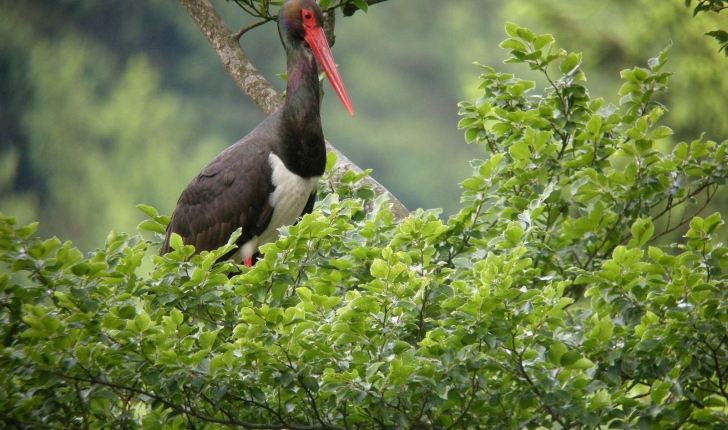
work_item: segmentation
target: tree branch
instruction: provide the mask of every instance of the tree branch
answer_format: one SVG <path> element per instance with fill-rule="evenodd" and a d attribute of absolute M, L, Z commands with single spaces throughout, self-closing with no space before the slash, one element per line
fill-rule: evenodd
<path fill-rule="evenodd" d="M 282 105 L 283 99 L 251 63 L 236 38 L 223 22 L 208 0 L 179 0 L 182 5 L 212 46 L 224 67 L 233 80 L 241 89 L 266 115 L 270 115 Z M 392 206 L 391 211 L 396 220 L 401 220 L 410 213 L 397 198 L 371 177 L 366 177 L 360 182 L 365 185 L 370 185 L 376 197 L 386 194 Z M 336 183 L 348 169 L 361 174 L 361 169 L 327 141 L 327 150 L 335 153 L 338 157 L 333 178 Z M 386 0 L 368 0 L 369 5 Z"/>
<path fill-rule="evenodd" d="M 134 387 L 107 381 L 103 379 L 92 377 L 87 378 L 55 372 L 56 376 L 65 380 L 73 382 L 75 381 L 104 386 L 145 396 L 163 404 L 167 407 L 183 414 L 197 418 L 203 421 L 230 426 L 235 426 L 250 429 L 266 429 L 273 430 L 282 429 L 305 430 L 344 430 L 341 428 L 327 425 L 319 426 L 300 425 L 292 423 L 272 424 L 259 424 L 246 422 L 235 420 L 223 419 L 207 415 L 194 409 L 180 405 L 170 401 L 163 397 L 158 395 L 153 392 L 148 392 Z"/>
<path fill-rule="evenodd" d="M 238 32 L 233 35 L 233 37 L 237 40 L 239 40 L 242 36 L 242 35 L 251 30 L 267 23 L 275 19 L 277 19 L 277 14 L 276 16 L 269 18 L 265 18 L 253 24 L 247 26 L 242 29 Z"/>
<path fill-rule="evenodd" d="M 269 115 L 282 105 L 282 98 L 260 74 L 258 70 L 253 66 L 235 38 L 220 18 L 208 0 L 180 0 L 180 2 L 205 36 L 217 54 L 222 64 L 233 80 L 243 91 L 265 114 Z"/>

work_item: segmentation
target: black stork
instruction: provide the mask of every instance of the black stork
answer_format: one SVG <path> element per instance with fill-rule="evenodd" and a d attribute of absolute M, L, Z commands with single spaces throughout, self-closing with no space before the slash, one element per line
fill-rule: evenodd
<path fill-rule="evenodd" d="M 240 227 L 243 233 L 237 241 L 238 249 L 223 257 L 250 267 L 259 246 L 277 239 L 279 227 L 293 224 L 301 215 L 311 212 L 315 201 L 318 179 L 324 173 L 326 157 L 325 143 L 320 120 L 320 93 L 316 60 L 321 65 L 334 90 L 349 113 L 353 115 L 351 104 L 336 67 L 323 31 L 323 13 L 314 0 L 289 0 L 279 9 L 278 30 L 287 57 L 287 91 L 284 104 L 255 128 L 252 132 L 222 152 L 199 173 L 181 194 L 166 232 L 166 237 L 160 253 L 164 255 L 170 251 L 170 238 L 172 233 L 180 234 L 185 244 L 194 246 L 196 252 L 213 250 L 227 243 L 232 233 Z"/>

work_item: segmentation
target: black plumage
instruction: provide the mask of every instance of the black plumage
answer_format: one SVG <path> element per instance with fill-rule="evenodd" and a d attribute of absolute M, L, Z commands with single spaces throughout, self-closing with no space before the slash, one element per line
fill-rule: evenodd
<path fill-rule="evenodd" d="M 278 24 L 280 37 L 286 51 L 288 79 L 286 99 L 282 107 L 267 118 L 245 137 L 222 152 L 197 175 L 181 194 L 167 230 L 161 254 L 171 251 L 169 240 L 173 232 L 179 234 L 185 244 L 194 246 L 196 252 L 216 249 L 225 244 L 236 229 L 241 228 L 243 233 L 237 241 L 239 249 L 226 256 L 250 265 L 252 256 L 260 244 L 257 238 L 270 241 L 275 228 L 295 222 L 297 217 L 312 210 L 315 199 L 315 182 L 324 172 L 326 156 L 325 144 L 320 119 L 320 95 L 316 58 L 320 62 L 345 107 L 353 114 L 350 103 L 334 65 L 322 29 L 323 15 L 314 0 L 288 0 L 281 8 Z M 270 225 L 275 217 L 278 225 Z M 291 195 L 304 192 L 309 195 Z"/>

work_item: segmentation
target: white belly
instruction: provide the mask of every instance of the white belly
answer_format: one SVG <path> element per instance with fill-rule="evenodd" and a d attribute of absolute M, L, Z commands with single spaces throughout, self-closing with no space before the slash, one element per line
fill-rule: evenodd
<path fill-rule="evenodd" d="M 273 211 L 269 225 L 261 235 L 253 238 L 241 247 L 238 254 L 241 260 L 251 256 L 256 252 L 258 247 L 278 239 L 278 228 L 293 224 L 301 214 L 311 194 L 315 192 L 319 177 L 303 178 L 288 170 L 279 157 L 271 153 L 268 160 L 272 168 L 272 183 L 276 187 L 274 192 L 270 194 L 269 199 Z"/>

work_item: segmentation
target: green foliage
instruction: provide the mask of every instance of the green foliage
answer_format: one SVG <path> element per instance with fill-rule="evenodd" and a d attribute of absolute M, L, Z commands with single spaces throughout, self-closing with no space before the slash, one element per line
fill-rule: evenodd
<path fill-rule="evenodd" d="M 693 16 L 703 13 L 711 12 L 718 13 L 727 8 L 728 8 L 728 4 L 723 0 L 697 0 L 693 12 Z M 728 57 L 728 32 L 721 30 L 715 30 L 704 33 L 714 38 L 720 45 L 719 52 L 723 51 L 726 57 Z M 693 0 L 685 0 L 685 7 L 692 7 Z"/>
<path fill-rule="evenodd" d="M 705 34 L 714 38 L 720 45 L 719 52 L 722 50 L 726 57 L 728 57 L 728 32 L 721 30 L 712 30 L 714 31 L 706 32 Z"/>
<path fill-rule="evenodd" d="M 724 0 L 695 0 L 695 8 L 693 12 L 694 17 L 700 13 L 713 12 L 717 13 L 724 9 L 728 8 L 728 5 L 726 5 Z M 693 0 L 685 0 L 685 7 L 688 8 L 692 7 Z"/>
<path fill-rule="evenodd" d="M 557 48 L 552 37 L 507 24 L 509 63 L 524 66 L 550 83 L 542 95 L 535 92 L 536 84 L 482 65 L 481 98 L 460 105 L 466 140 L 482 146 L 488 157 L 472 161 L 473 175 L 463 181 L 462 210 L 445 222 L 436 211 L 419 210 L 395 224 L 384 199 L 371 200 L 371 191 L 356 185 L 361 176 L 349 174 L 345 186 L 334 190 L 326 177 L 316 209 L 263 248 L 264 257 L 249 269 L 216 260 L 233 245 L 197 255 L 178 239 L 172 239 L 173 253 L 145 257 L 159 243 L 168 218 L 147 205 L 139 207 L 149 218 L 139 226 L 150 238 L 111 233 L 101 248 L 85 257 L 68 242 L 34 239 L 35 225 L 17 227 L 13 218 L 0 217 L 0 259 L 10 270 L 0 276 L 0 377 L 0 421 L 5 427 L 124 428 L 487 428 L 720 428 L 728 425 L 728 249 L 715 238 L 723 222 L 719 215 L 697 216 L 727 177 L 725 157 L 728 141 L 719 144 L 702 138 L 664 150 L 673 131 L 659 122 L 667 109 L 653 96 L 667 88 L 667 48 L 645 66 L 622 71 L 621 106 L 605 106 L 586 91 L 581 55 Z M 684 231 L 684 243 L 660 243 L 671 231 Z M 150 274 L 141 277 L 138 268 L 149 257 L 155 265 Z M 20 286 L 19 277 L 28 277 L 30 286 Z"/>

